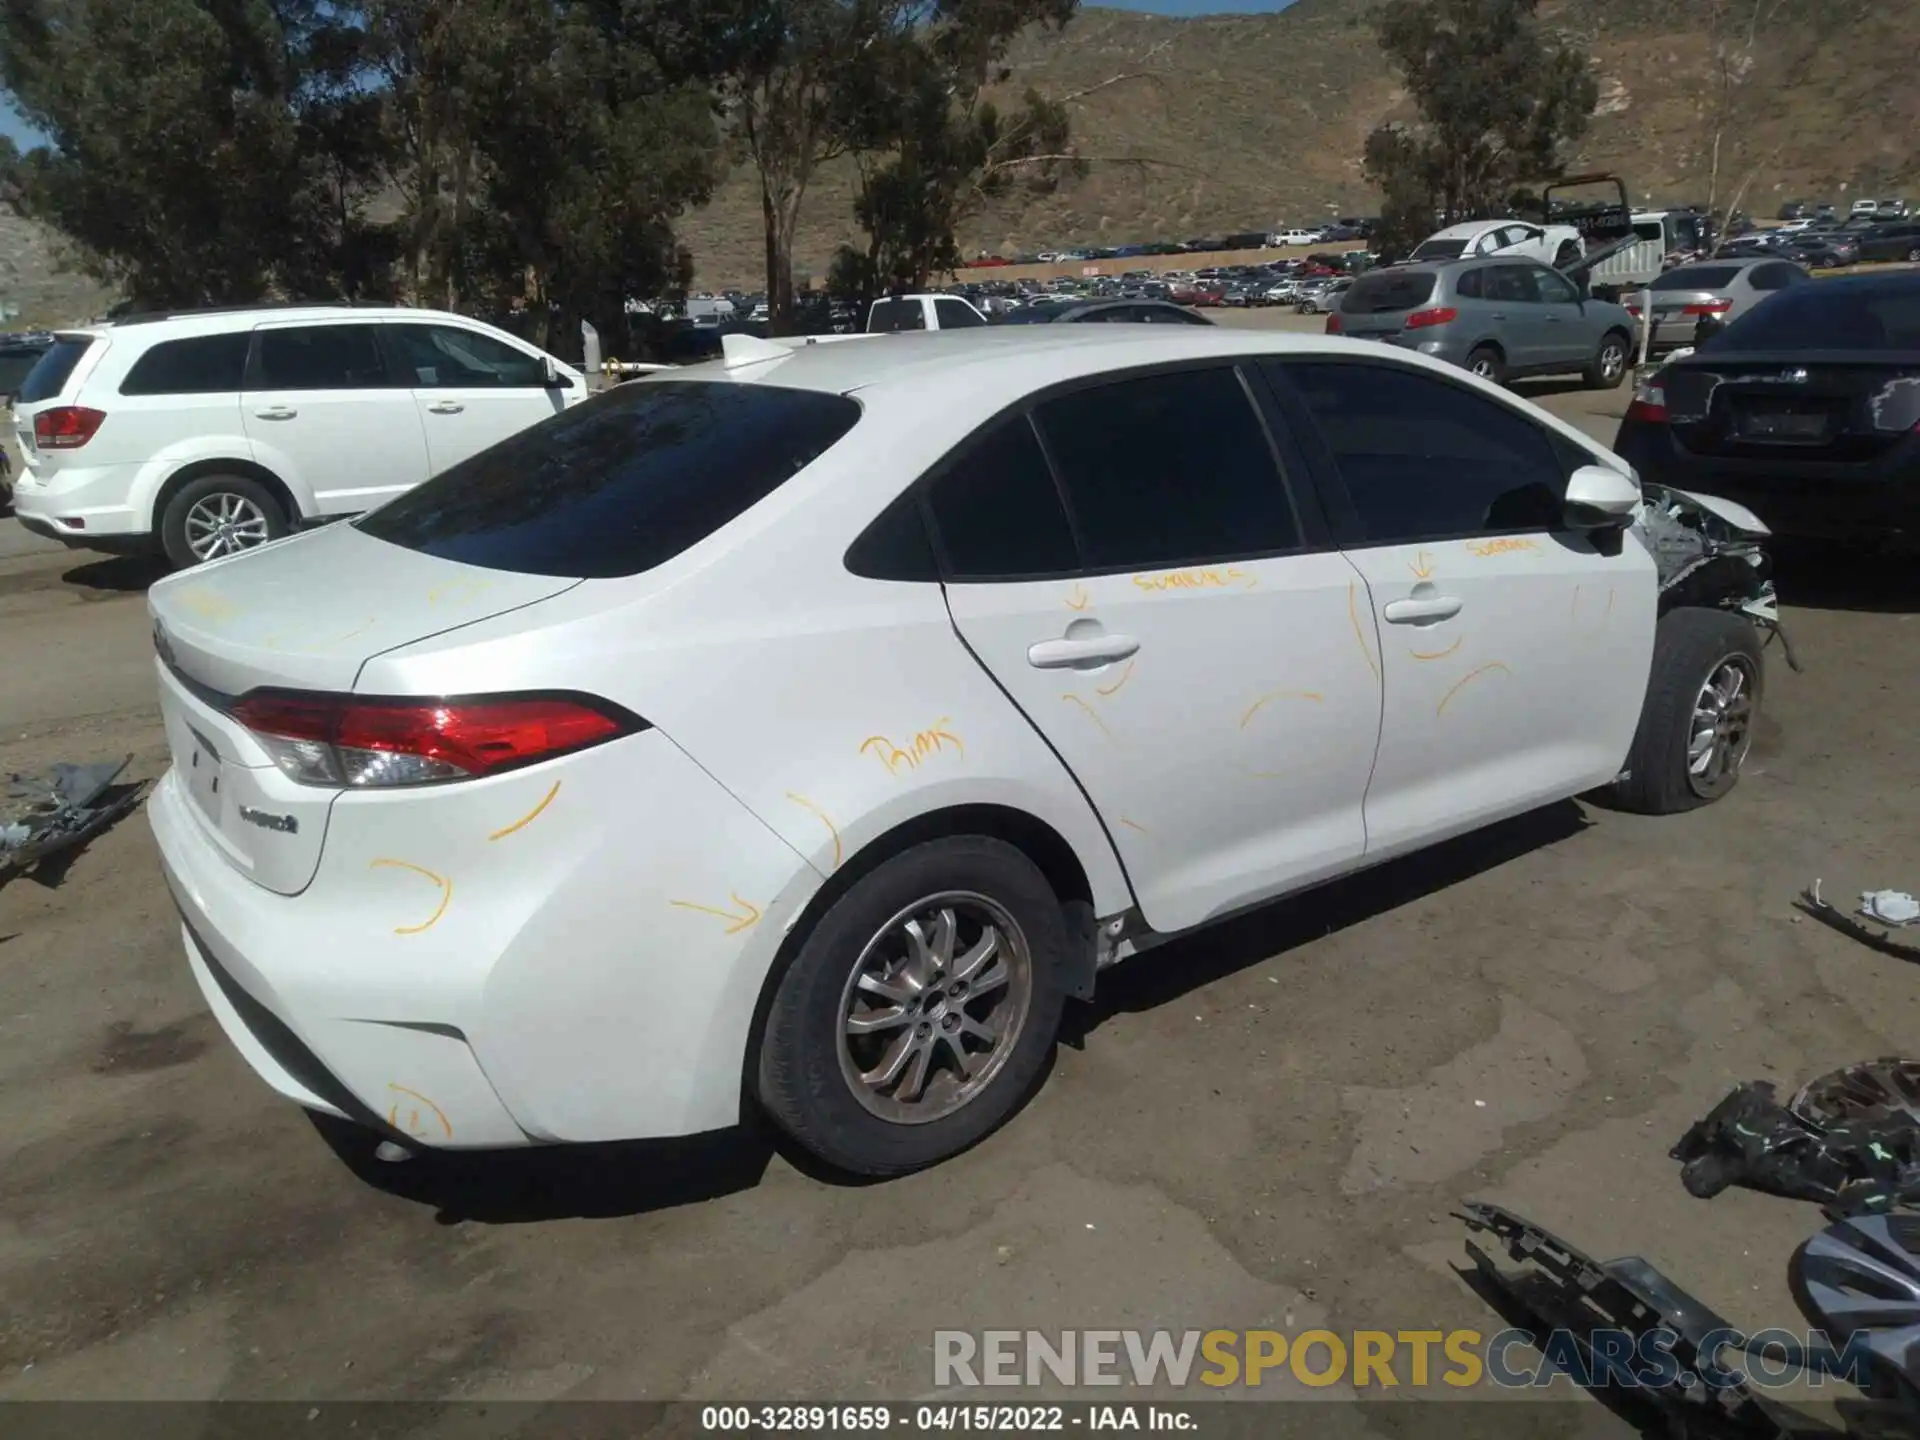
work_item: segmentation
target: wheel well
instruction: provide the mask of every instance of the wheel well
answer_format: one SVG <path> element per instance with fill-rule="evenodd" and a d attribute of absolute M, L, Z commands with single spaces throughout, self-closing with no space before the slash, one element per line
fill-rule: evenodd
<path fill-rule="evenodd" d="M 232 475 L 250 479 L 262 485 L 281 502 L 290 525 L 303 519 L 301 509 L 288 488 L 275 474 L 254 462 L 235 458 L 217 458 L 191 462 L 169 476 L 156 495 L 150 525 L 155 532 L 159 531 L 167 507 L 178 492 L 194 480 L 210 475 Z"/>
<path fill-rule="evenodd" d="M 1497 341 L 1490 339 L 1482 339 L 1469 348 L 1469 358 L 1474 351 L 1489 350 L 1495 353 L 1504 364 L 1507 357 L 1503 346 Z"/>
<path fill-rule="evenodd" d="M 767 1020 L 778 987 L 815 924 L 857 882 L 887 860 L 912 846 L 952 836 L 981 835 L 999 839 L 1021 851 L 1037 866 L 1065 908 L 1091 917 L 1091 887 L 1084 869 L 1070 844 L 1051 826 L 1028 813 L 1009 807 L 983 804 L 953 807 L 916 816 L 869 842 L 840 865 L 814 895 L 783 938 L 760 990 L 742 1059 L 741 1100 L 743 1122 L 757 1103 L 757 1063 Z"/>

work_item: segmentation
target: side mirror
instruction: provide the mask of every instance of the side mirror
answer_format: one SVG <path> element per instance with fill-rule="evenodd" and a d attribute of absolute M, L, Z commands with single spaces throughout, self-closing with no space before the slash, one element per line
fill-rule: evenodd
<path fill-rule="evenodd" d="M 1564 500 L 1567 527 L 1573 529 L 1598 529 L 1627 524 L 1643 500 L 1638 485 L 1629 477 L 1608 466 L 1593 464 L 1580 466 L 1570 476 Z"/>

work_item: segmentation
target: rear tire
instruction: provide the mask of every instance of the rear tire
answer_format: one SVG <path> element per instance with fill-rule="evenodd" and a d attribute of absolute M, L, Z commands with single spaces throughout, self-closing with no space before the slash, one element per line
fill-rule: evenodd
<path fill-rule="evenodd" d="M 1583 379 L 1588 389 L 1609 390 L 1618 388 L 1626 374 L 1631 341 L 1619 331 L 1610 331 L 1603 338 L 1595 355 L 1586 368 Z"/>
<path fill-rule="evenodd" d="M 170 498 L 160 519 L 159 533 L 165 556 L 176 569 L 187 569 L 209 560 L 243 552 L 288 534 L 288 520 L 281 502 L 260 482 L 242 476 L 209 474 L 190 481 Z"/>
<path fill-rule="evenodd" d="M 1753 625 L 1737 615 L 1714 609 L 1686 607 L 1670 611 L 1658 623 L 1652 666 L 1641 718 L 1627 761 L 1627 777 L 1614 783 L 1613 798 L 1620 808 L 1644 814 L 1676 814 L 1720 800 L 1735 787 L 1759 715 L 1764 679 L 1761 643 Z"/>
<path fill-rule="evenodd" d="M 1920 246 L 1910 250 L 1907 256 L 1908 262 L 1913 263 L 1920 264 Z"/>
<path fill-rule="evenodd" d="M 1474 348 L 1466 358 L 1465 368 L 1482 378 L 1499 385 L 1505 385 L 1506 369 L 1504 359 L 1498 350 L 1490 345 L 1482 345 Z"/>
<path fill-rule="evenodd" d="M 759 1101 L 775 1122 L 806 1150 L 840 1170 L 868 1176 L 898 1175 L 944 1161 L 989 1135 L 1023 1103 L 1052 1051 L 1064 1003 L 1072 941 L 1058 897 L 1026 854 L 995 838 L 964 836 L 925 842 L 897 854 L 860 879 L 820 917 L 781 980 L 768 1016 L 757 1065 Z M 981 953 L 990 925 L 996 942 L 970 973 L 962 967 Z M 942 940 L 941 912 L 955 917 Z"/>

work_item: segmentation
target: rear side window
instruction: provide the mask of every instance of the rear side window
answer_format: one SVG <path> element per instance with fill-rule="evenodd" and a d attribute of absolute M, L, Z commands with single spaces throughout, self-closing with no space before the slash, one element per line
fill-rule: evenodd
<path fill-rule="evenodd" d="M 902 331 L 916 331 L 925 329 L 925 318 L 921 303 L 916 299 L 876 300 L 870 311 L 867 329 L 869 333 L 894 333 Z"/>
<path fill-rule="evenodd" d="M 762 500 L 846 435 L 859 419 L 859 405 L 843 396 L 753 384 L 648 381 L 621 386 L 520 432 L 441 473 L 356 522 L 365 533 L 399 546 L 453 561 L 506 571 L 567 577 L 606 578 L 637 574 L 666 562 Z"/>
<path fill-rule="evenodd" d="M 1790 286 L 1765 304 L 1756 306 L 1719 334 L 1710 337 L 1700 349 L 1718 354 L 1743 351 L 1909 351 L 1920 350 L 1920 283 L 1866 286 L 1837 282 Z"/>
<path fill-rule="evenodd" d="M 1810 278 L 1797 266 L 1776 262 L 1757 266 L 1749 273 L 1748 282 L 1751 288 L 1758 291 L 1773 291 L 1783 289 Z"/>
<path fill-rule="evenodd" d="M 1411 311 L 1426 303 L 1435 291 L 1436 277 L 1432 271 L 1410 271 L 1386 270 L 1359 276 L 1345 295 L 1341 306 L 1342 312 L 1351 315 Z M 1460 276 L 1456 288 L 1460 294 L 1466 295 L 1465 282 L 1470 278 L 1477 280 L 1479 271 L 1468 271 Z"/>
<path fill-rule="evenodd" d="M 951 329 L 977 327 L 986 323 L 969 305 L 956 299 L 941 298 L 934 301 L 937 322 L 941 329 Z"/>
<path fill-rule="evenodd" d="M 1142 377 L 1069 393 L 1039 405 L 1036 416 L 1092 568 L 1150 568 L 1298 549 L 1301 542 L 1297 522 L 1262 423 L 1234 368 L 1219 367 Z"/>
<path fill-rule="evenodd" d="M 137 360 L 119 387 L 120 394 L 129 396 L 177 395 L 234 392 L 240 391 L 251 337 L 246 331 L 163 342 L 152 347 Z"/>
<path fill-rule="evenodd" d="M 32 404 L 55 398 L 60 395 L 81 359 L 94 342 L 90 336 L 59 337 L 27 374 L 16 397 L 19 404 Z"/>
<path fill-rule="evenodd" d="M 1333 457 L 1368 544 L 1375 545 L 1512 532 L 1560 529 L 1567 477 L 1547 432 L 1508 407 L 1432 377 L 1397 367 L 1317 362 L 1275 362 L 1306 402 Z"/>
<path fill-rule="evenodd" d="M 1009 580 L 1071 573 L 1080 568 L 1074 539 L 1048 464 L 1028 419 L 1024 415 L 998 422 L 984 439 L 973 445 L 928 491 L 929 504 L 950 579 L 958 581 Z"/>
<path fill-rule="evenodd" d="M 309 390 L 385 388 L 393 383 L 384 361 L 374 324 L 344 324 L 262 329 L 256 332 L 258 343 L 257 373 L 248 388 L 259 390 Z"/>
<path fill-rule="evenodd" d="M 1453 259 L 1463 255 L 1467 247 L 1466 240 L 1431 240 L 1424 242 L 1415 249 L 1410 258 L 1414 260 Z"/>

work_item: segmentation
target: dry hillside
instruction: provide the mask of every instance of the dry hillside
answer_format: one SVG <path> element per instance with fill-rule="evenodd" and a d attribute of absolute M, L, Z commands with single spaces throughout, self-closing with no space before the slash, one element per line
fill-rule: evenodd
<path fill-rule="evenodd" d="M 1175 20 L 1112 10 L 1085 9 L 1061 37 L 1025 45 L 1015 54 L 1016 83 L 1067 96 L 1124 73 L 1144 77 L 1102 90 L 1076 107 L 1077 142 L 1095 162 L 1087 177 L 1056 194 L 984 215 L 961 236 L 964 254 L 1168 239 L 1263 227 L 1367 209 L 1372 201 L 1358 164 L 1364 137 L 1377 122 L 1402 113 L 1403 99 L 1365 24 L 1371 0 L 1300 0 L 1282 14 Z M 1758 35 L 1751 64 L 1732 93 L 1733 122 L 1722 139 L 1722 197 L 1756 174 L 1745 203 L 1754 210 L 1803 196 L 1842 198 L 1842 188 L 1920 186 L 1920 89 L 1912 84 L 1913 37 L 1920 28 L 1920 0 L 1782 0 Z M 1545 0 L 1543 15 L 1593 54 L 1602 79 L 1602 103 L 1576 166 L 1619 170 L 1640 198 L 1705 200 L 1712 138 L 1713 45 L 1702 18 L 1711 0 Z M 704 284 L 756 283 L 761 273 L 758 206 L 750 174 L 737 174 L 710 206 L 682 222 Z M 853 239 L 846 172 L 823 176 L 810 198 L 798 259 L 819 273 L 838 243 Z M 1726 0 L 1729 13 L 1751 9 L 1758 0 Z"/>
<path fill-rule="evenodd" d="M 1024 44 L 1015 54 L 1015 84 L 1069 96 L 1124 74 L 1139 77 L 1102 89 L 1074 107 L 1078 146 L 1094 163 L 1088 176 L 1057 193 L 979 216 L 960 237 L 967 254 L 1193 237 L 1310 220 L 1372 207 L 1358 164 L 1364 137 L 1379 120 L 1405 115 L 1402 97 L 1364 22 L 1374 0 L 1301 0 L 1282 14 L 1177 20 L 1095 8 L 1083 11 L 1062 36 Z M 1716 8 L 1731 16 L 1768 15 L 1739 71 L 1721 147 L 1720 202 L 1754 176 L 1742 203 L 1759 212 L 1787 198 L 1846 198 L 1863 190 L 1920 197 L 1920 88 L 1912 83 L 1913 36 L 1920 31 L 1920 0 L 1544 0 L 1543 15 L 1592 54 L 1602 78 L 1602 102 L 1576 167 L 1616 169 L 1629 179 L 1638 200 L 1705 200 L 1713 135 L 1714 45 L 1703 17 Z M 734 175 L 711 205 L 681 220 L 704 286 L 759 284 L 762 272 L 759 208 L 750 173 Z M 99 309 L 98 288 L 57 268 L 46 233 L 0 213 L 0 297 L 19 301 L 26 319 L 65 321 Z M 798 259 L 818 276 L 838 243 L 853 240 L 848 173 L 837 167 L 819 178 L 810 194 Z"/>

